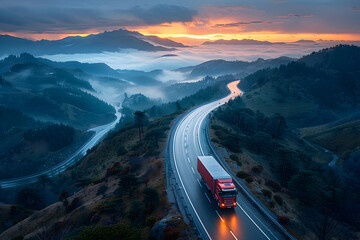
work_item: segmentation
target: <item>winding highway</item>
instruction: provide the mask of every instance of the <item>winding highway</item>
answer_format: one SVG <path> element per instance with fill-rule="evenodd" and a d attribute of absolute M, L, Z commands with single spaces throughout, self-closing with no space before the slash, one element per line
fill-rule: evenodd
<path fill-rule="evenodd" d="M 116 118 L 113 122 L 87 130 L 95 132 L 91 139 L 90 139 L 83 145 L 74 153 L 69 157 L 63 161 L 45 170 L 26 176 L 10 179 L 6 179 L 0 180 L 0 187 L 4 189 L 7 188 L 17 187 L 37 182 L 41 176 L 45 175 L 51 177 L 61 173 L 65 171 L 69 167 L 76 163 L 80 158 L 86 154 L 87 150 L 91 149 L 94 145 L 98 143 L 109 131 L 115 127 L 121 116 L 121 115 L 116 109 Z"/>
<path fill-rule="evenodd" d="M 171 171 L 180 196 L 175 197 L 182 200 L 186 214 L 189 215 L 203 239 L 247 239 L 262 240 L 295 238 L 286 237 L 267 216 L 260 212 L 248 198 L 239 190 L 237 198 L 237 206 L 233 209 L 226 209 L 222 210 L 218 208 L 210 193 L 205 187 L 201 181 L 201 175 L 197 172 L 196 162 L 197 156 L 208 155 L 215 155 L 207 140 L 206 131 L 209 115 L 213 110 L 226 103 L 231 99 L 241 95 L 242 93 L 237 87 L 239 80 L 226 85 L 232 93 L 224 98 L 196 108 L 183 115 L 173 126 L 171 132 L 168 145 Z M 234 177 L 233 173 L 227 171 Z"/>

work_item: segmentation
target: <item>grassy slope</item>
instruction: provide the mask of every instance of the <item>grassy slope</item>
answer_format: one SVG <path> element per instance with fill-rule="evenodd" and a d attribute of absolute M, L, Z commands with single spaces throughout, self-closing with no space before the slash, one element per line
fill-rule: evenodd
<path fill-rule="evenodd" d="M 91 150 L 85 158 L 73 167 L 54 179 L 53 182 L 67 182 L 69 191 L 76 188 L 79 184 L 84 186 L 68 199 L 69 206 L 78 198 L 79 202 L 73 210 L 68 210 L 60 201 L 37 212 L 1 234 L 0 239 L 10 239 L 18 234 L 28 237 L 40 232 L 44 229 L 56 239 L 61 239 L 69 234 L 73 230 L 81 226 L 94 225 L 100 226 L 124 222 L 128 222 L 126 215 L 131 203 L 135 200 L 143 200 L 143 190 L 146 186 L 155 188 L 159 192 L 160 202 L 152 212 L 147 213 L 147 217 L 154 216 L 156 220 L 160 220 L 169 214 L 172 209 L 168 202 L 165 189 L 164 160 L 160 151 L 164 146 L 166 139 L 166 133 L 159 138 L 159 145 L 154 147 L 152 138 L 148 138 L 140 144 L 138 140 L 138 133 L 136 128 L 128 128 L 112 134 L 98 146 Z M 141 183 L 132 195 L 122 194 L 118 186 L 120 177 L 128 172 L 135 173 Z M 145 135 L 153 129 L 161 129 L 166 132 L 176 114 L 160 118 L 144 129 Z M 190 238 L 189 233 L 183 229 L 185 225 L 178 221 L 173 228 L 181 233 L 180 238 Z M 141 234 L 141 238 L 147 239 L 150 227 L 146 225 L 136 227 Z M 172 212 L 173 219 L 182 217 Z M 103 193 L 99 193 L 99 188 L 106 189 Z M 125 151 L 119 146 L 124 146 Z"/>
<path fill-rule="evenodd" d="M 360 143 L 360 120 L 355 120 L 335 127 L 327 125 L 319 126 L 311 128 L 303 129 L 302 132 L 303 137 L 323 147 L 332 151 L 337 154 L 340 158 L 345 159 L 350 154 L 354 152 L 359 149 Z"/>
<path fill-rule="evenodd" d="M 303 118 L 303 115 L 307 115 L 311 116 L 308 119 L 314 116 L 320 110 L 316 104 L 311 100 L 303 99 L 299 99 L 295 97 L 289 96 L 285 98 L 279 96 L 271 82 L 267 82 L 266 84 L 261 87 L 261 91 L 259 88 L 244 93 L 243 100 L 246 105 L 251 109 L 260 111 L 267 115 L 271 115 L 274 113 L 281 113 L 286 119 L 295 120 Z"/>

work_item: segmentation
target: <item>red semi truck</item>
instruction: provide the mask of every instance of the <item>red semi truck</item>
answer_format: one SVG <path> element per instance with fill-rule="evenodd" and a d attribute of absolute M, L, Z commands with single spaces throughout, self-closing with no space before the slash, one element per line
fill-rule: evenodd
<path fill-rule="evenodd" d="M 230 176 L 212 156 L 198 156 L 197 161 L 197 169 L 205 183 L 207 187 L 211 192 L 219 207 L 222 208 L 231 208 L 236 206 L 236 199 L 237 191 L 235 186 Z"/>

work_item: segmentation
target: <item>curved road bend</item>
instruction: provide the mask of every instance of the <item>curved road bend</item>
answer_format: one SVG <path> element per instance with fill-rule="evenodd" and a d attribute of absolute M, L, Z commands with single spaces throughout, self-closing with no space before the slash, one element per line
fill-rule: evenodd
<path fill-rule="evenodd" d="M 206 144 L 205 130 L 202 127 L 206 121 L 204 121 L 210 112 L 232 99 L 243 94 L 237 87 L 239 80 L 226 85 L 232 93 L 224 98 L 199 107 L 191 111 L 182 117 L 173 128 L 173 138 L 170 142 L 170 161 L 177 181 L 180 187 L 180 192 L 184 198 L 185 204 L 196 226 L 204 239 L 219 239 L 223 240 L 228 239 L 242 239 L 257 240 L 284 239 L 281 233 L 276 230 L 262 214 L 257 211 L 247 199 L 240 195 L 240 190 L 237 197 L 238 205 L 233 209 L 228 209 L 220 210 L 216 205 L 209 192 L 201 182 L 201 175 L 197 172 L 196 164 L 197 156 L 204 155 L 213 155 Z"/>
<path fill-rule="evenodd" d="M 116 110 L 116 118 L 113 122 L 93 128 L 87 131 L 94 131 L 95 133 L 93 137 L 89 140 L 82 146 L 73 154 L 68 158 L 61 162 L 47 169 L 40 172 L 36 173 L 30 175 L 17 178 L 0 180 L 0 188 L 6 188 L 17 187 L 37 182 L 41 176 L 45 175 L 49 176 L 53 176 L 61 173 L 65 171 L 69 167 L 76 163 L 80 158 L 86 154 L 87 150 L 91 149 L 94 145 L 112 129 L 113 129 L 119 120 L 122 115 Z"/>

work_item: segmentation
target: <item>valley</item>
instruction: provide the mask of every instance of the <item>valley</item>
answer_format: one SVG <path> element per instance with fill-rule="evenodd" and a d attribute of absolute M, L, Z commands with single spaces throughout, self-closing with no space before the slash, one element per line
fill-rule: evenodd
<path fill-rule="evenodd" d="M 39 7 L 51 5 L 63 10 L 47 9 L 53 16 L 42 12 L 41 17 L 29 18 L 35 8 L 24 15 L 38 31 L 2 30 L 9 25 L 16 29 L 21 26 L 21 18 L 4 24 L 3 19 L 12 19 L 8 9 L 0 7 L 0 75 L 0 239 L 12 240 L 165 239 L 255 239 L 351 240 L 360 238 L 360 194 L 360 45 L 357 36 L 343 33 L 295 33 L 297 28 L 305 26 L 318 27 L 309 23 L 321 14 L 283 12 L 277 7 L 276 14 L 270 18 L 265 12 L 254 12 L 244 20 L 236 19 L 259 7 L 256 0 L 252 5 L 200 4 L 194 10 L 184 6 L 161 3 L 134 4 L 108 1 L 95 10 L 85 9 L 82 2 L 74 3 L 77 9 L 61 7 L 63 3 L 56 4 L 43 2 Z M 224 176 L 217 179 L 212 174 L 213 187 L 197 164 L 198 156 L 211 156 Z M 288 1 L 272 1 L 265 10 L 272 12 L 276 7 L 294 4 Z M 57 24 L 71 26 L 71 33 L 57 29 Z M 347 6 L 348 16 L 357 12 L 357 7 Z M 178 35 L 170 31 L 186 31 Z M 286 26 L 286 31 L 275 27 Z"/>

